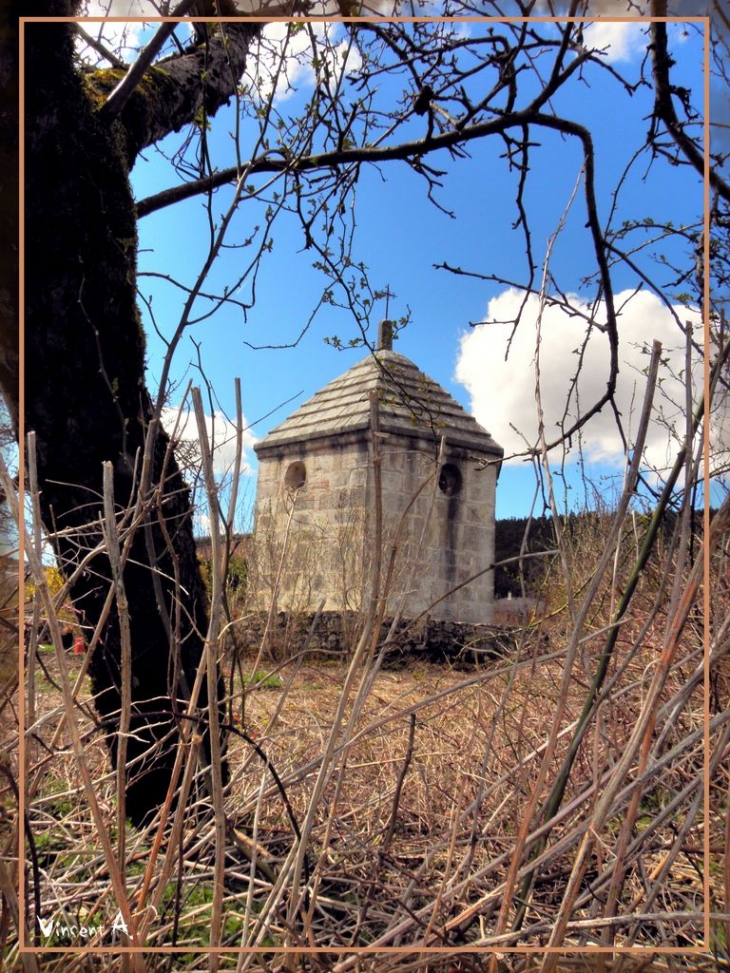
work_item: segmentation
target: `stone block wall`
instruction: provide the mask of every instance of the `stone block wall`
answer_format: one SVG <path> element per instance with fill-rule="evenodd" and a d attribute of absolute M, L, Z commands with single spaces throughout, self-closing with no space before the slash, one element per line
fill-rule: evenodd
<path fill-rule="evenodd" d="M 485 625 L 471 625 L 441 620 L 425 619 L 415 625 L 401 623 L 393 639 L 386 647 L 384 665 L 390 667 L 421 661 L 467 667 L 489 662 L 515 650 L 514 635 L 504 627 Z M 271 661 L 282 662 L 296 657 L 304 650 L 306 658 L 313 662 L 346 660 L 353 650 L 361 630 L 362 618 L 351 612 L 321 612 L 321 614 L 277 612 L 266 647 L 266 657 Z M 256 656 L 261 646 L 267 619 L 266 613 L 251 613 L 237 628 L 238 640 L 248 658 Z M 391 627 L 391 619 L 387 619 L 380 628 L 380 646 L 384 644 Z"/>
<path fill-rule="evenodd" d="M 260 460 L 257 493 L 255 543 L 255 580 L 256 602 L 259 607 L 269 607 L 275 592 L 277 607 L 287 611 L 315 611 L 324 598 L 324 610 L 359 610 L 363 602 L 363 584 L 367 574 L 366 539 L 366 502 L 368 475 L 368 450 L 366 442 L 350 442 L 335 450 L 326 439 L 282 452 L 269 453 Z"/>
<path fill-rule="evenodd" d="M 366 437 L 325 437 L 260 455 L 256 518 L 256 603 L 261 609 L 270 606 L 276 589 L 276 607 L 286 611 L 315 611 L 323 600 L 325 610 L 359 611 L 367 602 L 373 553 L 374 479 Z M 437 458 L 433 439 L 387 433 L 380 438 L 383 518 L 383 577 L 391 562 L 391 551 L 395 550 L 387 610 L 411 619 L 428 610 L 432 618 L 473 624 L 491 621 L 494 580 L 491 571 L 444 598 L 449 591 L 490 566 L 494 559 L 494 531 L 495 467 L 480 469 L 478 459 L 466 451 L 447 447 L 444 468 L 438 482 L 434 476 Z"/>
<path fill-rule="evenodd" d="M 494 468 L 480 469 L 477 459 L 464 450 L 446 446 L 444 467 L 438 480 L 434 476 L 437 460 L 433 442 L 390 435 L 382 444 L 384 531 L 387 545 L 395 540 L 403 513 L 407 512 L 401 529 L 394 590 L 387 607 L 395 612 L 402 594 L 407 595 L 403 615 L 412 619 L 427 610 L 432 618 L 477 624 L 490 622 L 493 600 L 493 573 L 489 571 L 463 588 L 458 586 L 489 566 L 494 561 L 494 510 L 496 475 Z"/>

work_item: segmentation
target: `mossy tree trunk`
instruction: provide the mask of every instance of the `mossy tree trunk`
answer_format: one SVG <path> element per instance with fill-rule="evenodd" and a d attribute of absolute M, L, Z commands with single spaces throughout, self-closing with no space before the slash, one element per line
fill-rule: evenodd
<path fill-rule="evenodd" d="M 17 4 L 11 0 L 0 11 L 0 237 L 4 242 L 3 256 L 0 262 L 0 385 L 16 424 L 19 392 L 18 315 L 18 156 L 17 147 L 19 90 L 18 67 L 18 55 Z"/>
<path fill-rule="evenodd" d="M 102 463 L 113 463 L 115 503 L 120 510 L 136 500 L 145 435 L 153 412 L 145 381 L 145 341 L 136 304 L 136 215 L 127 173 L 140 150 L 194 119 L 202 107 L 210 115 L 231 96 L 241 75 L 256 25 L 228 26 L 224 35 L 211 29 L 201 45 L 148 70 L 121 110 L 104 109 L 107 97 L 121 79 L 118 70 L 81 72 L 74 54 L 74 27 L 68 23 L 29 24 L 26 29 L 25 308 L 25 429 L 35 431 L 43 518 L 53 537 L 60 564 L 68 572 L 101 540 Z M 201 659 L 207 622 L 205 600 L 193 539 L 190 496 L 162 431 L 155 441 L 150 494 L 158 498 L 150 506 L 147 525 L 138 529 L 123 579 L 129 604 L 132 653 L 132 722 L 127 761 L 149 754 L 132 774 L 127 793 L 127 814 L 136 823 L 160 805 L 167 790 L 185 698 Z M 120 697 L 120 632 L 114 608 L 90 664 L 97 706 L 115 761 Z M 89 627 L 97 624 L 110 588 L 110 568 L 103 554 L 95 557 L 73 587 L 74 604 Z M 73 15 L 75 5 L 70 0 L 55 0 L 32 14 Z"/>

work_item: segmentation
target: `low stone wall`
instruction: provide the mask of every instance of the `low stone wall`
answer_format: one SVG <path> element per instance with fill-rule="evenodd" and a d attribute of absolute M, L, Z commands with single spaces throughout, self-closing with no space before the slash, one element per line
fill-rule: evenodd
<path fill-rule="evenodd" d="M 503 656 L 515 645 L 508 627 L 464 624 L 447 621 L 424 619 L 416 623 L 402 622 L 387 647 L 384 665 L 389 666 L 404 664 L 419 659 L 437 663 L 471 666 Z M 354 649 L 362 630 L 362 616 L 358 613 L 328 611 L 319 614 L 278 612 L 266 637 L 265 656 L 278 662 L 295 657 L 303 651 L 313 659 L 348 658 Z M 253 613 L 236 626 L 238 646 L 248 655 L 256 653 L 262 644 L 266 627 L 267 613 Z M 392 620 L 386 620 L 381 627 L 379 645 L 386 643 Z"/>
<path fill-rule="evenodd" d="M 493 621 L 497 626 L 515 626 L 528 624 L 537 614 L 544 612 L 544 606 L 538 604 L 538 599 L 534 597 L 509 597 L 496 599 L 494 604 Z"/>

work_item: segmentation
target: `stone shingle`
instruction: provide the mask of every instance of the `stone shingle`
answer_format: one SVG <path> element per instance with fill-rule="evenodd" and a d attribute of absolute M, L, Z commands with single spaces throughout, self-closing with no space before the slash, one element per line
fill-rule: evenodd
<path fill-rule="evenodd" d="M 379 350 L 356 364 L 345 373 L 327 385 L 272 431 L 255 447 L 257 452 L 288 444 L 347 434 L 368 429 L 370 422 L 370 391 L 378 391 L 380 429 L 387 433 L 438 439 L 444 434 L 449 444 L 501 457 L 503 451 L 484 428 L 457 403 L 439 384 L 419 370 L 409 358 L 390 350 Z"/>

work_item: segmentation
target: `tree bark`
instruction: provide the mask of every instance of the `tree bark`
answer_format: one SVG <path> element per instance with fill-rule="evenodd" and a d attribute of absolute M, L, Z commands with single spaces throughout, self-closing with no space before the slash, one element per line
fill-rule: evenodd
<path fill-rule="evenodd" d="M 83 73 L 75 67 L 73 25 L 66 23 L 39 23 L 26 26 L 25 225 L 25 428 L 36 432 L 42 513 L 63 570 L 68 574 L 101 539 L 103 462 L 114 465 L 114 497 L 119 510 L 136 501 L 145 434 L 153 413 L 145 382 L 145 339 L 136 302 L 136 216 L 127 171 L 138 150 L 192 119 L 203 104 L 210 115 L 234 92 L 254 30 L 250 24 L 227 28 L 228 42 L 212 36 L 199 48 L 148 71 L 117 117 L 105 118 L 102 93 L 120 80 L 116 71 Z M 190 496 L 162 431 L 155 440 L 147 522 L 136 533 L 123 579 L 129 604 L 132 652 L 132 715 L 127 760 L 140 761 L 130 769 L 127 814 L 137 825 L 161 804 L 168 788 L 186 697 L 202 657 L 207 622 L 205 596 L 193 540 Z M 90 663 L 96 705 L 115 763 L 121 691 L 119 620 L 114 607 Z M 112 581 L 108 560 L 97 554 L 73 587 L 73 602 L 89 630 L 98 623 Z M 75 12 L 71 0 L 46 3 L 44 13 L 68 17 Z M 203 688 L 200 713 L 204 720 L 206 694 Z"/>
<path fill-rule="evenodd" d="M 17 149 L 19 84 L 18 69 L 17 3 L 10 2 L 3 6 L 0 16 L 0 237 L 6 242 L 0 266 L 0 384 L 10 409 L 13 422 L 17 429 L 19 390 L 18 289 L 19 268 L 18 255 L 18 153 Z"/>
<path fill-rule="evenodd" d="M 130 168 L 140 150 L 159 141 L 171 132 L 176 132 L 193 121 L 203 124 L 204 116 L 213 116 L 221 106 L 230 102 L 243 72 L 250 43 L 260 30 L 260 24 L 243 22 L 236 24 L 226 23 L 215 29 L 211 23 L 202 25 L 207 29 L 207 37 L 202 43 L 184 53 L 160 60 L 147 70 L 129 98 L 118 109 L 117 102 L 124 88 L 124 72 L 114 69 L 88 73 L 87 79 L 97 92 L 106 97 L 99 114 L 106 123 L 119 118 L 122 124 L 119 138 L 125 140 L 128 163 Z"/>

